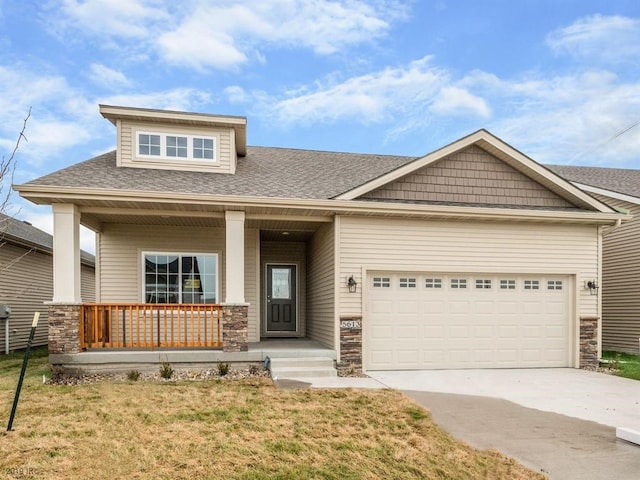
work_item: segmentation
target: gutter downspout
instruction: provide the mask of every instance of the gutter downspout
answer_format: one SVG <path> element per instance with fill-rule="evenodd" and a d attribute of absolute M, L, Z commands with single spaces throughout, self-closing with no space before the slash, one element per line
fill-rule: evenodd
<path fill-rule="evenodd" d="M 622 220 L 623 219 L 617 219 L 615 224 L 611 226 L 607 227 L 602 227 L 601 233 L 603 237 L 604 236 L 605 236 L 612 232 L 621 226 Z"/>
<path fill-rule="evenodd" d="M 8 316 L 5 320 L 5 354 L 8 355 L 9 353 L 9 318 Z"/>
<path fill-rule="evenodd" d="M 607 227 L 603 226 L 598 227 L 600 234 L 598 240 L 598 275 L 602 282 L 602 250 L 603 240 L 605 236 L 611 233 L 621 226 L 622 222 L 622 219 L 617 219 L 615 224 Z M 600 361 L 602 357 L 602 293 L 600 289 L 597 294 L 598 295 L 597 306 L 597 315 L 600 319 L 598 325 L 597 339 L 598 345 L 598 360 Z"/>

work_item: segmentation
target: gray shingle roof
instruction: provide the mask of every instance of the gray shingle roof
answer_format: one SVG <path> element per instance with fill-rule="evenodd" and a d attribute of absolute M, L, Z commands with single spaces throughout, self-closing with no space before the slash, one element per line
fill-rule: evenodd
<path fill-rule="evenodd" d="M 28 223 L 0 213 L 0 239 L 10 242 L 15 241 L 32 246 L 37 249 L 51 253 L 53 249 L 53 236 L 35 227 Z M 95 264 L 95 257 L 91 254 L 81 250 L 81 259 L 86 263 Z"/>
<path fill-rule="evenodd" d="M 164 192 L 289 198 L 329 199 L 416 159 L 413 157 L 344 153 L 265 147 L 248 147 L 246 156 L 238 159 L 236 174 L 207 173 L 146 169 L 126 167 L 116 169 L 116 153 L 112 151 L 29 182 L 25 185 L 38 185 L 99 188 Z"/>
<path fill-rule="evenodd" d="M 640 170 L 596 167 L 588 167 L 561 165 L 547 165 L 545 166 L 558 175 L 570 181 L 631 196 L 640 198 Z"/>

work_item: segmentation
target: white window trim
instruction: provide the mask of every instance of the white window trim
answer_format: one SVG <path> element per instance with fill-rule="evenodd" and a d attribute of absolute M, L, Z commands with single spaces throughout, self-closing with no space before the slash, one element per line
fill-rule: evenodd
<path fill-rule="evenodd" d="M 216 304 L 221 304 L 220 294 L 220 264 L 219 266 L 220 256 L 218 252 L 186 252 L 164 251 L 140 251 L 141 277 L 141 289 L 140 294 L 141 302 L 146 304 L 146 280 L 145 259 L 145 255 L 174 256 L 212 256 L 216 257 L 216 280 L 215 284 Z M 182 282 L 180 282 L 179 295 L 180 302 L 178 303 L 168 304 L 171 305 L 179 305 L 183 304 L 182 299 Z"/>
<path fill-rule="evenodd" d="M 155 132 L 151 131 L 137 130 L 135 133 L 135 157 L 139 158 L 155 160 L 165 160 L 176 162 L 199 162 L 207 164 L 215 163 L 219 163 L 218 152 L 218 138 L 215 136 L 196 134 L 187 134 L 172 132 Z M 167 149 L 167 136 L 176 137 L 183 137 L 187 138 L 187 157 L 169 156 L 166 155 Z M 149 155 L 140 153 L 140 135 L 153 135 L 160 136 L 160 155 Z M 197 158 L 193 156 L 193 139 L 213 140 L 213 159 L 201 158 Z"/>

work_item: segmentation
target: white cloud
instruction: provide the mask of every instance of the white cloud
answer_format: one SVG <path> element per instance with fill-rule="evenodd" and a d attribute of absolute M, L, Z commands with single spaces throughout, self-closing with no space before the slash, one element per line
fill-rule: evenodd
<path fill-rule="evenodd" d="M 93 63 L 90 68 L 89 77 L 94 84 L 110 89 L 118 89 L 122 87 L 126 87 L 131 85 L 131 83 L 123 73 L 117 70 L 112 69 L 104 65 L 96 63 Z"/>
<path fill-rule="evenodd" d="M 575 57 L 586 59 L 590 62 L 599 61 L 614 63 L 630 61 L 636 63 L 640 54 L 640 19 L 617 16 L 592 15 L 580 19 L 568 26 L 557 30 L 547 36 L 547 43 L 555 53 L 565 53 Z"/>
<path fill-rule="evenodd" d="M 211 99 L 210 94 L 204 91 L 188 88 L 176 88 L 174 89 L 157 92 L 122 94 L 103 97 L 96 103 L 123 106 L 160 109 L 184 111 L 203 111 L 202 105 L 210 103 Z"/>
<path fill-rule="evenodd" d="M 99 38 L 103 47 L 128 51 L 156 52 L 170 64 L 186 66 L 198 70 L 212 68 L 232 70 L 250 61 L 266 62 L 265 49 L 282 47 L 309 49 L 320 55 L 330 54 L 385 37 L 393 23 L 407 17 L 408 5 L 396 0 L 371 0 L 367 1 L 347 0 L 225 0 L 202 0 L 197 2 L 177 4 L 168 0 L 122 0 L 115 2 L 108 0 L 53 0 L 51 9 L 44 21 L 58 34 L 73 38 L 69 33 L 74 30 Z"/>
<path fill-rule="evenodd" d="M 99 36 L 114 36 L 135 39 L 142 38 L 150 34 L 149 25 L 159 21 L 166 21 L 169 16 L 157 1 L 149 0 L 120 0 L 116 1 L 108 0 L 60 0 L 52 3 L 52 8 L 57 14 L 54 21 L 59 29 L 78 29 Z"/>
<path fill-rule="evenodd" d="M 497 120 L 487 126 L 538 161 L 554 163 L 621 164 L 636 161 L 640 146 L 640 135 L 633 130 L 613 140 L 607 140 L 637 120 L 640 109 L 640 80 L 633 83 L 621 81 L 615 74 L 600 70 L 590 70 L 585 72 L 546 77 L 539 74 L 517 79 L 501 79 L 485 72 L 473 72 L 461 82 L 470 89 L 479 92 L 495 106 Z"/>
<path fill-rule="evenodd" d="M 443 88 L 435 99 L 431 108 L 431 111 L 440 115 L 447 116 L 466 115 L 470 114 L 486 118 L 490 117 L 491 111 L 486 101 L 478 96 L 472 94 L 466 90 L 455 86 L 452 86 Z"/>
<path fill-rule="evenodd" d="M 32 165 L 39 166 L 48 158 L 69 147 L 86 141 L 90 135 L 91 126 L 95 124 L 95 106 L 90 112 L 83 95 L 70 86 L 63 77 L 23 68 L 19 65 L 15 67 L 0 66 L 0 90 L 3 94 L 0 98 L 0 109 L 3 113 L 3 121 L 0 127 L 0 145 L 5 149 L 13 144 L 31 107 L 31 116 L 28 120 L 25 133 L 27 140 L 22 143 L 19 152 L 20 156 L 25 156 Z"/>
<path fill-rule="evenodd" d="M 225 88 L 223 92 L 226 96 L 230 103 L 244 103 L 248 101 L 250 97 L 248 93 L 240 86 L 236 85 L 230 86 Z"/>
<path fill-rule="evenodd" d="M 418 110 L 423 111 L 429 107 L 442 88 L 448 84 L 451 79 L 446 71 L 432 65 L 429 56 L 404 66 L 389 68 L 376 72 L 346 79 L 341 83 L 318 84 L 295 92 L 290 92 L 288 97 L 263 106 L 264 114 L 275 117 L 279 122 L 286 123 L 296 122 L 306 124 L 317 122 L 330 122 L 342 119 L 353 119 L 365 123 L 375 123 L 390 120 L 396 117 L 403 117 L 410 111 Z"/>

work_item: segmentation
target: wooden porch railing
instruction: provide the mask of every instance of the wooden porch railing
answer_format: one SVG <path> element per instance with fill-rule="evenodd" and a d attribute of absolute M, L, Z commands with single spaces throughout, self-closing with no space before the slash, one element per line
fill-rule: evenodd
<path fill-rule="evenodd" d="M 222 347 L 221 306 L 216 304 L 116 304 L 96 303 L 94 304 L 84 304 L 81 309 L 79 332 L 81 349 L 96 348 L 148 348 L 171 347 L 177 348 L 194 347 Z"/>

